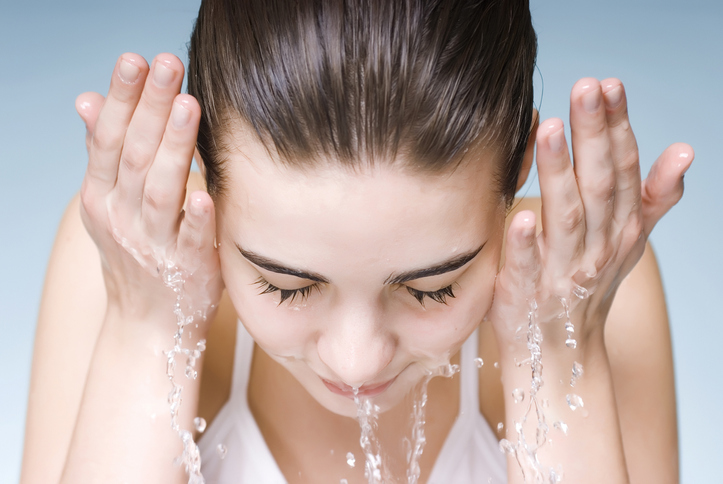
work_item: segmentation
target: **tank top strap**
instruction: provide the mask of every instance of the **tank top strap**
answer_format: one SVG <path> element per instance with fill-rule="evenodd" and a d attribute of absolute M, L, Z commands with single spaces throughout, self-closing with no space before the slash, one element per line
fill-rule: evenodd
<path fill-rule="evenodd" d="M 246 398 L 254 347 L 254 341 L 241 321 L 237 320 L 236 338 L 234 358 L 233 373 L 230 398 L 236 400 L 240 403 L 246 404 L 247 398 Z"/>
<path fill-rule="evenodd" d="M 465 342 L 462 347 L 460 354 L 460 414 L 463 416 L 471 416 L 479 413 L 479 371 L 474 360 L 478 357 L 479 335 L 476 329 Z"/>

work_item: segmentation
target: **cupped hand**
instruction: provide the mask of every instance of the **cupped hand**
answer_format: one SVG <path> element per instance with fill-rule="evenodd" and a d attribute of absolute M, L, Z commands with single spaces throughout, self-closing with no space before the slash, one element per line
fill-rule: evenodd
<path fill-rule="evenodd" d="M 502 352 L 526 349 L 527 339 L 519 333 L 521 327 L 527 328 L 530 311 L 536 307 L 538 321 L 542 323 L 571 319 L 574 327 L 554 324 L 545 329 L 560 343 L 551 345 L 561 348 L 583 345 L 592 334 L 600 336 L 617 288 L 643 254 L 647 238 L 658 221 L 683 195 L 683 176 L 693 160 L 693 150 L 688 144 L 676 143 L 667 148 L 654 164 L 647 178 L 641 181 L 637 144 L 629 123 L 624 87 L 618 79 L 598 80 L 587 78 L 576 82 L 571 95 L 570 124 L 572 136 L 572 165 L 561 119 L 551 119 L 542 123 L 537 131 L 537 161 L 542 201 L 542 231 L 537 235 L 535 215 L 529 211 L 522 211 L 513 218 L 507 233 L 505 263 L 496 280 L 494 303 L 488 315 L 493 324 Z"/>
<path fill-rule="evenodd" d="M 81 216 L 86 228 L 100 250 L 110 309 L 116 310 L 123 319 L 148 319 L 173 320 L 174 288 L 180 289 L 182 279 L 186 302 L 194 310 L 206 314 L 214 309 L 223 289 L 217 252 L 214 247 L 215 223 L 213 202 L 205 191 L 196 191 L 186 200 L 186 186 L 195 145 L 201 109 L 193 96 L 179 93 L 183 77 L 183 65 L 174 55 L 166 54 L 157 55 L 150 68 L 141 56 L 128 53 L 120 57 L 114 69 L 108 94 L 105 99 L 98 93 L 84 93 L 77 98 L 76 106 L 87 127 L 86 141 L 89 159 L 81 191 Z"/>

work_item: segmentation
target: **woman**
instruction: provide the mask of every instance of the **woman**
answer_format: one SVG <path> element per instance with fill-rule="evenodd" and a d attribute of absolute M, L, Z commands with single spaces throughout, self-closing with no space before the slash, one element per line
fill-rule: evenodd
<path fill-rule="evenodd" d="M 543 331 L 544 383 L 535 397 L 543 402 L 547 423 L 563 422 L 538 453 L 546 476 L 560 464 L 568 482 L 674 482 L 678 469 L 671 358 L 665 310 L 655 260 L 644 244 L 655 223 L 682 195 L 682 176 L 694 156 L 689 145 L 671 145 L 641 185 L 635 142 L 627 120 L 624 90 L 619 80 L 582 79 L 571 95 L 572 167 L 560 120 L 535 121 L 531 91 L 535 41 L 526 4 L 514 2 L 351 2 L 344 3 L 204 1 L 192 39 L 188 95 L 179 94 L 184 67 L 170 55 L 157 56 L 150 69 L 138 55 L 123 54 L 115 67 L 108 96 L 82 94 L 77 106 L 88 127 L 89 166 L 79 199 L 68 210 L 52 260 L 38 330 L 49 350 L 35 352 L 33 389 L 52 394 L 53 385 L 77 388 L 77 400 L 46 411 L 31 401 L 23 481 L 184 481 L 182 469 L 173 475 L 169 463 L 180 449 L 177 433 L 168 431 L 168 380 L 162 351 L 170 348 L 176 326 L 175 297 L 158 276 L 170 260 L 187 275 L 184 289 L 193 309 L 207 313 L 183 334 L 188 348 L 205 337 L 209 349 L 194 367 L 202 376 L 184 380 L 179 427 L 189 429 L 198 414 L 211 424 L 201 442 L 208 482 L 362 482 L 364 466 L 347 464 L 348 450 L 361 457 L 354 396 L 371 399 L 382 408 L 379 431 L 399 441 L 407 428 L 403 397 L 431 371 L 450 360 L 463 366 L 460 377 L 430 381 L 421 482 L 524 482 L 517 462 L 526 456 L 516 429 L 530 400 L 530 352 L 525 334 L 531 312 Z M 507 213 L 531 166 L 535 141 L 543 202 L 523 201 Z M 61 349 L 86 356 L 77 375 L 54 375 L 51 355 Z M 191 176 L 186 209 L 179 218 L 197 132 L 198 155 L 209 189 Z M 510 455 L 498 453 L 492 431 L 500 421 Z M 390 473 L 404 476 L 404 459 L 391 457 Z M 570 375 L 575 361 L 585 369 L 571 390 Z M 486 361 L 477 378 L 469 366 L 474 356 Z M 537 421 L 522 424 L 526 436 L 535 435 Z M 571 304 L 568 331 L 561 298 Z M 225 459 L 214 450 L 218 443 L 226 445 Z M 61 327 L 69 344 L 53 337 Z"/>

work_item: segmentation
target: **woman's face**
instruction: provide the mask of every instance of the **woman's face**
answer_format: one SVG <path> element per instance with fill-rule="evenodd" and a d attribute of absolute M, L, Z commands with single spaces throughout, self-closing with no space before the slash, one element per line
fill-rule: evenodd
<path fill-rule="evenodd" d="M 223 279 L 240 318 L 256 342 L 268 355 L 288 370 L 322 406 L 338 414 L 356 416 L 352 388 L 359 388 L 359 395 L 370 397 L 383 409 L 396 405 L 426 373 L 446 363 L 478 325 L 491 305 L 495 278 L 500 256 L 506 208 L 493 180 L 494 159 L 480 151 L 474 163 L 465 163 L 453 172 L 435 175 L 415 173 L 390 163 L 356 173 L 335 164 L 309 170 L 285 167 L 274 161 L 254 138 L 237 133 L 241 148 L 228 154 L 226 192 L 217 202 L 218 237 Z"/>

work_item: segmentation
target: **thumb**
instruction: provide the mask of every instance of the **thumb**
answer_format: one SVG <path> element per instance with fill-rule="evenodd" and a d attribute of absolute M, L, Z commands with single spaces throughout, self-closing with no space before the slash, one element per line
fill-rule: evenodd
<path fill-rule="evenodd" d="M 683 176 L 692 163 L 694 156 L 694 151 L 690 145 L 683 143 L 675 143 L 667 148 L 655 162 L 648 176 L 642 183 L 641 189 L 643 222 L 645 234 L 649 235 L 655 225 L 681 198 L 683 194 Z"/>
<path fill-rule="evenodd" d="M 95 128 L 98 115 L 105 99 L 101 94 L 94 92 L 86 92 L 81 94 L 76 98 L 75 105 L 76 110 L 85 124 L 86 128 L 86 147 L 89 151 L 90 144 Z"/>
<path fill-rule="evenodd" d="M 501 275 L 504 279 L 504 283 L 512 290 L 521 291 L 524 296 L 534 296 L 534 290 L 540 276 L 540 261 L 536 233 L 536 215 L 531 211 L 525 210 L 516 214 L 510 224 L 507 235 L 505 249 L 505 266 Z"/>

